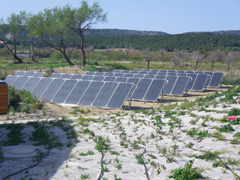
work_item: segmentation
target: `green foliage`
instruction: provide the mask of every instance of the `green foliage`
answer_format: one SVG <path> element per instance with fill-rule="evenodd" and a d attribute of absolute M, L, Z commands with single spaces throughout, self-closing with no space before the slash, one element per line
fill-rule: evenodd
<path fill-rule="evenodd" d="M 8 124 L 10 125 L 5 125 L 6 129 L 9 130 L 8 135 L 7 133 L 8 140 L 4 142 L 4 145 L 8 146 L 17 145 L 18 145 L 25 142 L 23 139 L 23 133 L 21 132 L 24 128 L 24 125 L 22 124 Z"/>
<path fill-rule="evenodd" d="M 87 153 L 81 153 L 78 155 L 83 156 L 94 155 L 94 152 L 90 150 L 89 149 Z"/>
<path fill-rule="evenodd" d="M 43 103 L 38 100 L 34 95 L 33 97 L 29 91 L 22 90 L 18 90 L 18 91 L 13 88 L 15 87 L 9 87 L 8 90 L 9 103 L 10 107 L 11 107 L 21 112 L 32 113 L 38 109 L 42 109 L 43 107 Z"/>
<path fill-rule="evenodd" d="M 140 164 L 144 164 L 144 160 L 142 156 L 142 154 L 136 154 L 135 157 L 136 158 L 138 163 Z"/>
<path fill-rule="evenodd" d="M 228 124 L 226 125 L 225 125 L 220 128 L 219 129 L 220 132 L 231 132 L 235 131 L 233 127 L 229 124 Z"/>
<path fill-rule="evenodd" d="M 90 175 L 88 174 L 82 174 L 81 177 L 81 179 L 85 180 L 86 179 L 90 179 Z"/>
<path fill-rule="evenodd" d="M 183 168 L 179 168 L 172 171 L 172 176 L 171 174 L 170 178 L 174 178 L 176 180 L 191 180 L 198 179 L 204 177 L 201 175 L 201 171 L 200 169 L 195 167 L 194 169 L 192 166 L 193 162 L 191 161 L 187 162 Z"/>
<path fill-rule="evenodd" d="M 215 151 L 216 152 L 207 151 L 202 155 L 196 156 L 196 158 L 201 159 L 203 159 L 207 161 L 213 161 L 217 159 L 219 154 L 221 154 L 219 152 Z"/>
<path fill-rule="evenodd" d="M 109 143 L 108 145 L 109 140 L 107 139 L 102 138 L 104 137 L 98 136 L 97 137 L 97 143 L 94 148 L 100 152 L 103 152 L 109 150 Z"/>
<path fill-rule="evenodd" d="M 240 115 L 240 109 L 236 108 L 233 108 L 228 112 L 228 116 L 231 116 L 238 115 L 236 116 Z"/>

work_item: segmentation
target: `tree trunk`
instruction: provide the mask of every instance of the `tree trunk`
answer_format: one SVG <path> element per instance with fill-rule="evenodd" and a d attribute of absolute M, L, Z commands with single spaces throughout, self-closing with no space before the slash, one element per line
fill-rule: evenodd
<path fill-rule="evenodd" d="M 150 67 L 150 62 L 148 62 L 148 70 Z"/>
<path fill-rule="evenodd" d="M 174 65 L 172 70 L 175 70 L 176 65 Z"/>
<path fill-rule="evenodd" d="M 31 60 L 35 62 L 35 53 L 34 46 L 35 42 L 33 42 L 33 38 L 31 38 L 30 43 L 30 48 L 31 56 Z"/>
<path fill-rule="evenodd" d="M 83 59 L 82 64 L 84 68 L 86 65 L 86 54 L 84 48 L 84 39 L 82 31 L 80 34 L 81 40 L 81 44 L 80 48 L 82 52 L 83 56 Z"/>
<path fill-rule="evenodd" d="M 65 59 L 69 64 L 69 65 L 73 66 L 74 65 L 70 60 L 66 53 L 65 54 L 65 49 L 62 51 L 61 49 L 60 51 L 63 55 Z"/>
<path fill-rule="evenodd" d="M 196 62 L 195 67 L 195 72 L 197 70 L 198 62 Z"/>
<path fill-rule="evenodd" d="M 212 62 L 211 71 L 213 71 L 214 63 L 215 62 Z"/>
<path fill-rule="evenodd" d="M 228 65 L 228 71 L 229 73 L 230 66 L 229 62 Z"/>

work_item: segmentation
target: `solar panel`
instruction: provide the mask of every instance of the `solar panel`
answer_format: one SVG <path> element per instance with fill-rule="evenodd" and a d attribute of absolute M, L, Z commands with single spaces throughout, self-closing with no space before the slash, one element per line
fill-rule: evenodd
<path fill-rule="evenodd" d="M 82 75 L 82 80 L 92 80 L 94 76 L 88 75 L 84 75 L 83 77 Z"/>
<path fill-rule="evenodd" d="M 156 75 L 155 78 L 158 79 L 166 79 L 167 76 L 165 75 Z"/>
<path fill-rule="evenodd" d="M 82 75 L 76 74 L 75 74 L 70 78 L 73 79 L 82 79 Z"/>
<path fill-rule="evenodd" d="M 215 73 L 214 71 L 214 73 L 209 84 L 209 88 L 210 87 L 218 88 L 221 84 L 221 80 L 222 80 L 223 73 Z"/>
<path fill-rule="evenodd" d="M 36 72 L 34 75 L 34 77 L 44 77 L 45 76 L 45 72 Z"/>
<path fill-rule="evenodd" d="M 22 89 L 32 92 L 32 91 L 39 82 L 41 79 L 39 78 L 31 77 L 33 78 L 29 78 L 29 79 L 25 84 Z"/>
<path fill-rule="evenodd" d="M 171 95 L 175 95 L 182 96 L 184 92 L 185 91 L 190 78 L 189 77 L 179 76 L 178 77 L 171 93 Z"/>
<path fill-rule="evenodd" d="M 103 75 L 106 76 L 113 76 L 115 74 L 107 72 Z"/>
<path fill-rule="evenodd" d="M 41 96 L 45 91 L 51 83 L 53 80 L 54 79 L 48 78 L 42 78 L 32 91 L 32 94 L 36 96 L 38 98 L 42 97 Z"/>
<path fill-rule="evenodd" d="M 112 73 L 121 73 L 123 71 L 121 70 L 113 70 Z"/>
<path fill-rule="evenodd" d="M 164 72 L 160 72 L 160 73 L 157 74 L 160 75 L 166 76 L 168 74 Z"/>
<path fill-rule="evenodd" d="M 213 75 L 213 72 L 205 72 L 203 73 L 209 75 L 206 82 L 206 86 L 209 86 L 211 80 Z"/>
<path fill-rule="evenodd" d="M 140 72 L 138 73 L 140 74 L 144 74 L 142 75 L 148 74 L 148 71 L 142 71 Z"/>
<path fill-rule="evenodd" d="M 117 77 L 115 81 L 116 82 L 126 82 L 128 78 L 122 77 Z"/>
<path fill-rule="evenodd" d="M 72 91 L 65 102 L 67 104 L 78 104 L 78 103 L 89 86 L 91 82 L 92 81 L 79 81 L 73 89 Z"/>
<path fill-rule="evenodd" d="M 119 109 L 121 108 L 123 104 L 126 99 L 132 88 L 132 84 L 126 83 L 119 83 L 118 87 L 117 88 L 111 98 L 108 104 L 107 105 L 108 108 L 112 108 Z"/>
<path fill-rule="evenodd" d="M 130 73 L 130 71 L 128 70 L 122 70 L 121 73 L 127 74 L 125 73 Z"/>
<path fill-rule="evenodd" d="M 95 75 L 96 72 L 90 71 L 88 71 L 84 74 L 87 75 L 91 75 L 91 76 Z"/>
<path fill-rule="evenodd" d="M 136 74 L 135 73 L 134 78 L 144 78 L 144 74 Z"/>
<path fill-rule="evenodd" d="M 148 89 L 150 84 L 151 84 L 152 80 L 150 79 L 141 79 L 138 84 L 131 98 L 137 100 L 143 100 Z"/>
<path fill-rule="evenodd" d="M 59 103 L 64 103 L 66 99 L 70 93 L 73 89 L 77 82 L 77 80 L 66 80 L 57 93 L 53 99 L 52 102 Z"/>
<path fill-rule="evenodd" d="M 106 77 L 102 76 L 99 76 L 95 75 L 92 80 L 99 81 L 104 81 L 102 80 Z"/>
<path fill-rule="evenodd" d="M 98 107 L 105 107 L 112 96 L 112 95 L 114 92 L 118 84 L 119 83 L 110 82 L 106 82 L 99 93 L 95 100 L 93 104 L 93 106 Z"/>
<path fill-rule="evenodd" d="M 154 75 L 158 74 L 158 71 L 151 71 L 147 74 L 154 74 Z"/>
<path fill-rule="evenodd" d="M 13 85 L 16 80 L 17 80 L 18 76 L 12 75 L 8 75 L 5 79 L 4 81 L 9 85 L 11 85 L 9 86 Z"/>
<path fill-rule="evenodd" d="M 105 82 L 101 82 L 97 81 L 96 82 L 92 82 L 88 88 L 78 104 L 81 105 L 86 105 L 91 106 L 93 102 L 97 96 L 102 87 L 104 83 Z"/>
<path fill-rule="evenodd" d="M 191 77 L 187 87 L 187 90 L 191 90 L 196 79 L 197 75 L 198 74 L 191 73 L 189 74 L 188 72 L 187 76 Z"/>
<path fill-rule="evenodd" d="M 178 73 L 177 76 L 187 76 L 187 74 L 185 73 Z"/>
<path fill-rule="evenodd" d="M 52 82 L 45 91 L 40 98 L 41 102 L 42 101 L 46 98 L 46 100 L 51 101 L 52 101 L 52 100 L 65 81 L 64 79 L 54 79 Z"/>
<path fill-rule="evenodd" d="M 27 72 L 22 76 L 34 76 L 35 72 Z"/>
<path fill-rule="evenodd" d="M 140 80 L 139 78 L 128 78 L 127 83 L 133 83 L 137 85 Z"/>
<path fill-rule="evenodd" d="M 73 74 L 61 74 L 63 75 L 59 78 L 66 79 L 71 79 L 72 75 Z"/>
<path fill-rule="evenodd" d="M 186 73 L 186 71 L 175 71 L 178 73 Z"/>
<path fill-rule="evenodd" d="M 167 70 L 159 70 L 159 73 L 167 73 L 169 71 Z"/>
<path fill-rule="evenodd" d="M 164 85 L 166 81 L 167 80 L 154 79 L 151 84 L 144 98 L 144 100 L 149 101 L 157 101 L 159 95 L 163 89 Z"/>
<path fill-rule="evenodd" d="M 126 73 L 128 74 L 124 74 L 124 77 L 134 77 L 134 74 Z"/>
<path fill-rule="evenodd" d="M 209 76 L 202 74 L 198 74 L 191 90 L 196 91 L 203 91 L 204 86 L 205 88 L 207 77 Z"/>
<path fill-rule="evenodd" d="M 104 76 L 105 73 L 103 72 L 96 72 L 95 75 L 100 76 Z"/>
<path fill-rule="evenodd" d="M 13 84 L 13 86 L 14 86 L 16 90 L 18 90 L 22 89 L 22 88 L 28 80 L 30 78 L 26 76 L 27 77 L 23 76 L 19 76 L 21 77 L 17 77 L 19 78 L 17 79 L 16 80 Z"/>
<path fill-rule="evenodd" d="M 27 72 L 25 71 L 17 71 L 15 74 L 15 75 L 22 76 Z"/>
<path fill-rule="evenodd" d="M 168 73 L 176 73 L 176 71 L 174 70 L 167 70 Z"/>
<path fill-rule="evenodd" d="M 110 76 L 106 76 L 104 79 L 104 81 L 114 82 L 116 79 L 116 77 L 112 76 L 113 77 Z"/>
<path fill-rule="evenodd" d="M 119 77 L 123 77 L 124 74 L 122 73 L 115 73 L 114 76 Z"/>
<path fill-rule="evenodd" d="M 167 79 L 167 83 L 164 88 L 163 93 L 169 95 L 171 94 L 173 87 L 177 79 L 177 76 L 167 76 L 166 79 Z"/>
<path fill-rule="evenodd" d="M 155 75 L 151 74 L 148 74 L 143 77 L 145 78 L 151 78 L 149 79 L 155 78 Z"/>
<path fill-rule="evenodd" d="M 60 73 L 52 73 L 50 77 L 53 78 L 59 78 L 63 75 Z"/>

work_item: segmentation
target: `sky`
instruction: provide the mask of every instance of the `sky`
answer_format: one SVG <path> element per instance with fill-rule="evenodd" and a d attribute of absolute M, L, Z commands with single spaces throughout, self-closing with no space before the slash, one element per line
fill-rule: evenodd
<path fill-rule="evenodd" d="M 90 6 L 93 2 L 98 2 L 103 11 L 107 13 L 107 23 L 100 23 L 92 27 L 96 29 L 122 29 L 131 30 L 154 31 L 160 31 L 172 34 L 178 34 L 188 32 L 218 31 L 223 30 L 240 30 L 240 0 L 86 0 Z M 1 17 L 5 20 L 13 13 L 18 14 L 19 12 L 24 10 L 29 13 L 36 14 L 46 8 L 62 7 L 68 4 L 74 7 L 80 7 L 81 0 L 2 0 L 1 3 L 0 19 Z"/>

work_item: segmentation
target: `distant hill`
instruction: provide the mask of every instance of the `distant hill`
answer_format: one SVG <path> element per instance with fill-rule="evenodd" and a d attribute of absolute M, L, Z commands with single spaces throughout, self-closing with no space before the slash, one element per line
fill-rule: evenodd
<path fill-rule="evenodd" d="M 185 34 L 194 34 L 209 33 L 215 34 L 228 35 L 240 35 L 240 30 L 227 30 L 223 31 L 219 31 L 205 32 L 192 32 L 182 33 Z"/>
<path fill-rule="evenodd" d="M 85 36 L 88 37 L 99 37 L 106 36 L 104 37 L 115 36 L 138 36 L 155 35 L 165 35 L 169 34 L 164 32 L 158 31 L 147 31 L 133 30 L 115 29 L 87 29 L 84 33 Z"/>

